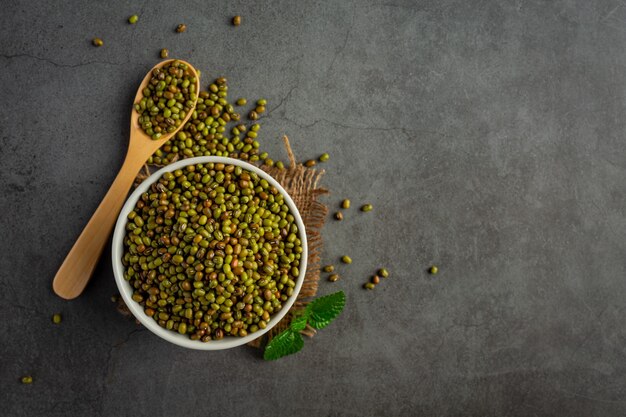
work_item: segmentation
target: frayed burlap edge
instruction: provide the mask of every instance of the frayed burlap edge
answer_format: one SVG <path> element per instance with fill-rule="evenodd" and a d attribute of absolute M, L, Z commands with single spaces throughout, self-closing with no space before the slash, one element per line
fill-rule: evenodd
<path fill-rule="evenodd" d="M 307 268 L 301 290 L 294 304 L 282 320 L 264 335 L 247 344 L 254 347 L 262 347 L 276 335 L 287 329 L 294 315 L 304 310 L 312 298 L 316 296 L 320 277 L 320 258 L 323 247 L 321 232 L 329 209 L 318 200 L 321 195 L 328 194 L 328 190 L 317 185 L 326 171 L 308 168 L 301 164 L 297 163 L 286 134 L 283 139 L 289 160 L 289 166 L 282 169 L 273 166 L 263 165 L 259 167 L 276 179 L 291 197 L 299 211 L 306 229 L 308 251 Z M 151 175 L 150 168 L 146 163 L 136 178 L 134 185 L 135 187 Z M 308 325 L 301 333 L 311 338 L 317 331 Z M 119 306 L 121 297 L 118 301 L 118 312 L 130 316 L 127 306 Z"/>

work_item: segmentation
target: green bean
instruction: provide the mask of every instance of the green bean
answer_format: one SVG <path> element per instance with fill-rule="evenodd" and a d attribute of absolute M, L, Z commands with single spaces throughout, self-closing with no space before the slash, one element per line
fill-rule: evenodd
<path fill-rule="evenodd" d="M 385 268 L 380 268 L 378 271 L 378 275 L 384 278 L 387 278 L 389 275 L 389 273 L 387 269 Z"/>
<path fill-rule="evenodd" d="M 128 22 L 131 24 L 133 24 L 137 23 L 138 19 L 138 17 L 137 15 L 133 15 L 128 18 Z"/>
<path fill-rule="evenodd" d="M 320 162 L 324 162 L 328 161 L 330 157 L 328 153 L 324 153 L 318 158 Z"/>
<path fill-rule="evenodd" d="M 352 260 L 349 256 L 345 255 L 343 257 L 342 255 L 341 261 L 346 264 L 351 264 L 352 262 Z"/>
<path fill-rule="evenodd" d="M 362 212 L 368 212 L 372 210 L 373 208 L 374 207 L 370 204 L 366 204 L 362 206 L 361 209 Z"/>

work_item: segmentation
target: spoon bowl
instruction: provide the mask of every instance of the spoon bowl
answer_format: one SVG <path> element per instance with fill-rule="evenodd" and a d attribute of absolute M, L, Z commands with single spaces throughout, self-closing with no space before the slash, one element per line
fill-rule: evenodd
<path fill-rule="evenodd" d="M 53 281 L 53 290 L 60 297 L 66 299 L 72 299 L 81 294 L 90 278 L 108 240 L 119 212 L 138 172 L 150 156 L 182 128 L 192 115 L 193 111 L 189 111 L 178 128 L 174 131 L 163 135 L 157 140 L 153 139 L 143 131 L 139 121 L 140 114 L 133 108 L 131 113 L 130 134 L 130 140 L 124 163 L 106 195 L 83 230 L 58 271 Z M 142 90 L 147 87 L 154 71 L 176 61 L 186 64 L 196 80 L 196 97 L 193 101 L 193 109 L 197 102 L 197 95 L 200 90 L 199 75 L 193 66 L 186 61 L 170 59 L 161 62 L 153 67 L 145 76 L 138 89 L 133 103 L 138 102 L 143 96 Z"/>

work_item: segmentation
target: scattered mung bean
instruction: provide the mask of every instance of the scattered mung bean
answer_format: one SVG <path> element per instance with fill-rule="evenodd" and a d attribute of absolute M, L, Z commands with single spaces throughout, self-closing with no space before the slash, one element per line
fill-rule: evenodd
<path fill-rule="evenodd" d="M 344 209 L 349 209 L 350 207 L 350 200 L 348 199 L 344 199 L 341 204 L 341 207 Z"/>
<path fill-rule="evenodd" d="M 54 324 L 60 324 L 62 322 L 62 318 L 61 314 L 57 313 L 52 316 L 52 320 Z"/>
<path fill-rule="evenodd" d="M 169 53 L 168 49 L 164 48 L 160 50 L 160 56 L 163 60 L 164 59 L 168 58 L 169 54 Z"/>
<path fill-rule="evenodd" d="M 341 261 L 346 264 L 351 264 L 352 262 L 352 260 L 349 256 L 345 255 L 343 257 L 342 255 Z"/>
<path fill-rule="evenodd" d="M 324 162 L 328 161 L 330 157 L 328 153 L 324 153 L 318 158 L 320 162 Z"/>
<path fill-rule="evenodd" d="M 103 46 L 103 40 L 101 38 L 95 37 L 97 38 L 93 38 L 92 43 L 94 46 L 99 47 Z"/>
<path fill-rule="evenodd" d="M 239 26 L 241 23 L 241 16 L 237 15 L 232 18 L 232 24 L 235 26 Z"/>
<path fill-rule="evenodd" d="M 186 31 L 187 30 L 187 26 L 186 25 L 181 23 L 176 28 L 176 32 L 178 33 L 182 33 Z"/>
<path fill-rule="evenodd" d="M 380 268 L 377 273 L 380 276 L 384 278 L 387 278 L 389 275 L 389 273 L 387 269 L 385 268 Z"/>
<path fill-rule="evenodd" d="M 340 221 L 343 220 L 343 216 L 342 212 L 336 212 L 334 216 L 336 220 Z"/>
<path fill-rule="evenodd" d="M 366 204 L 362 206 L 361 209 L 362 212 L 368 212 L 372 210 L 373 208 L 374 207 L 370 204 Z"/>
<path fill-rule="evenodd" d="M 24 384 L 30 384 L 34 381 L 33 380 L 32 376 L 23 376 L 21 379 L 21 383 Z"/>
<path fill-rule="evenodd" d="M 329 281 L 331 282 L 335 282 L 339 280 L 340 278 L 341 277 L 337 274 L 331 274 L 328 278 Z"/>
<path fill-rule="evenodd" d="M 133 24 L 137 23 L 138 19 L 138 15 L 133 15 L 128 18 L 128 22 L 131 24 Z"/>
<path fill-rule="evenodd" d="M 323 271 L 329 273 L 333 272 L 334 270 L 334 266 L 332 265 L 327 265 L 323 267 Z"/>
<path fill-rule="evenodd" d="M 438 272 L 438 267 L 434 265 L 432 265 L 429 269 L 429 273 L 433 275 L 436 275 Z"/>

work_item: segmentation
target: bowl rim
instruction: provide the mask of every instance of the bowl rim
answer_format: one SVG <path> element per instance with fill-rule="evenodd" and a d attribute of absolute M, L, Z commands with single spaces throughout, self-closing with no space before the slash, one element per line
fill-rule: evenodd
<path fill-rule="evenodd" d="M 202 156 L 181 160 L 166 166 L 155 172 L 142 182 L 128 197 L 118 216 L 112 239 L 112 265 L 116 284 L 124 301 L 135 318 L 150 331 L 161 338 L 167 341 L 182 347 L 199 350 L 219 350 L 233 348 L 247 343 L 263 335 L 276 325 L 289 311 L 297 298 L 303 284 L 307 266 L 308 250 L 305 226 L 300 214 L 293 200 L 280 184 L 271 176 L 259 168 L 249 163 L 234 158 L 213 156 Z M 123 241 L 125 234 L 125 228 L 128 221 L 127 216 L 143 193 L 165 173 L 191 165 L 209 163 L 221 163 L 239 166 L 244 169 L 254 172 L 262 178 L 265 179 L 283 195 L 298 228 L 303 250 L 299 267 L 300 271 L 293 293 L 285 303 L 279 312 L 271 317 L 267 327 L 244 337 L 238 337 L 228 336 L 223 339 L 204 342 L 191 340 L 187 335 L 182 335 L 170 330 L 161 327 L 150 317 L 145 314 L 142 307 L 132 299 L 132 289 L 128 281 L 124 279 L 124 267 L 121 262 L 124 251 Z"/>

